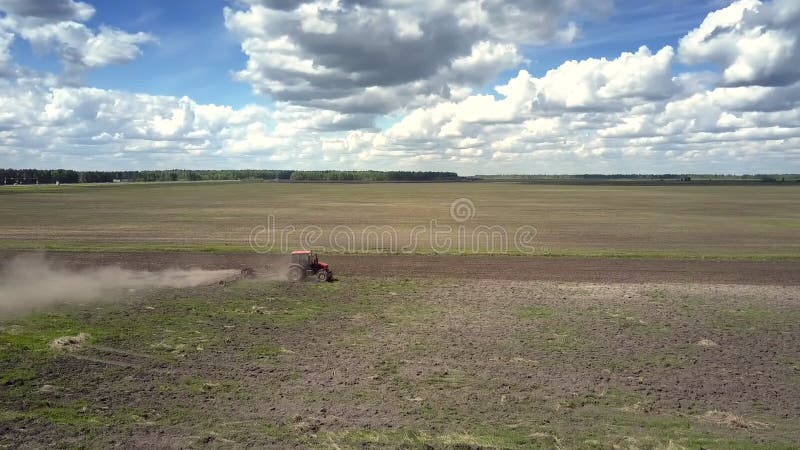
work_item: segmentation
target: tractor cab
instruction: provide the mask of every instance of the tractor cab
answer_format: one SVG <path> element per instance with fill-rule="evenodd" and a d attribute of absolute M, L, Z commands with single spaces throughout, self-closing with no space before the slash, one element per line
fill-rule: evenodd
<path fill-rule="evenodd" d="M 317 257 L 310 251 L 295 251 L 291 253 L 290 261 L 292 264 L 296 264 L 300 265 L 304 267 L 310 267 L 313 261 Z"/>

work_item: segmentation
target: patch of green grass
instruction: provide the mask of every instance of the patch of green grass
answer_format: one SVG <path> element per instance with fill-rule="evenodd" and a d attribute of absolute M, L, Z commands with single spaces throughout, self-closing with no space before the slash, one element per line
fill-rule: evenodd
<path fill-rule="evenodd" d="M 27 368 L 11 368 L 13 369 L 5 370 L 0 376 L 0 386 L 12 385 L 21 383 L 32 380 L 36 378 L 36 373 L 33 369 Z"/>
<path fill-rule="evenodd" d="M 306 298 L 304 287 L 288 294 L 278 294 L 278 288 L 274 282 L 263 282 L 259 283 L 246 283 L 233 289 L 219 292 L 219 298 L 205 299 L 194 296 L 176 299 L 159 304 L 153 311 L 145 312 L 139 322 L 115 334 L 114 338 L 123 339 L 130 342 L 134 338 L 169 351 L 170 347 L 182 344 L 190 350 L 198 346 L 207 349 L 222 345 L 230 327 L 234 330 L 243 327 L 267 323 L 279 326 L 293 326 L 307 322 L 332 311 L 334 305 L 320 299 Z"/>
<path fill-rule="evenodd" d="M 663 288 L 648 288 L 642 290 L 641 293 L 643 296 L 653 301 L 662 302 L 666 300 L 667 296 L 667 290 Z"/>
<path fill-rule="evenodd" d="M 604 359 L 600 368 L 611 370 L 612 372 L 621 373 L 634 369 L 651 368 L 657 368 L 679 370 L 685 367 L 692 357 L 703 349 L 693 344 L 683 344 L 658 350 L 651 352 L 641 351 L 633 353 L 620 353 L 612 355 Z"/>
<path fill-rule="evenodd" d="M 396 360 L 385 359 L 381 359 L 374 364 L 373 369 L 379 377 L 383 378 L 387 378 L 391 376 L 395 376 L 399 374 L 400 367 L 400 363 Z"/>
<path fill-rule="evenodd" d="M 634 400 L 636 396 L 619 392 L 615 393 L 610 391 L 603 397 L 587 397 L 581 406 L 568 407 L 565 420 L 554 420 L 552 415 L 544 426 L 522 425 L 472 426 L 466 429 L 451 428 L 438 432 L 416 429 L 348 429 L 336 431 L 322 430 L 314 436 L 305 438 L 305 442 L 316 448 L 346 449 L 355 448 L 460 449 L 474 448 L 495 449 L 581 448 L 587 449 L 628 448 L 669 449 L 694 448 L 769 449 L 786 449 L 793 448 L 790 443 L 779 440 L 754 440 L 747 432 L 710 428 L 690 416 L 678 416 L 653 415 L 621 411 L 618 406 Z M 431 420 L 435 423 L 440 414 L 429 408 Z"/>
<path fill-rule="evenodd" d="M 308 445 L 309 441 L 291 427 L 285 424 L 272 422 L 262 419 L 249 419 L 230 421 L 224 420 L 211 423 L 201 430 L 203 438 L 214 437 L 208 442 L 202 442 L 202 446 L 208 446 L 212 448 L 222 448 L 233 447 L 237 448 L 292 447 Z"/>
<path fill-rule="evenodd" d="M 770 226 L 778 228 L 784 228 L 795 229 L 800 228 L 800 219 L 771 219 L 765 222 Z"/>
<path fill-rule="evenodd" d="M 407 354 L 414 357 L 420 357 L 429 356 L 437 351 L 438 342 L 432 340 L 420 335 L 421 336 L 416 336 L 409 341 L 406 350 Z"/>
<path fill-rule="evenodd" d="M 600 324 L 607 325 L 611 330 L 615 328 L 629 336 L 650 339 L 669 332 L 669 325 L 653 321 L 646 321 L 641 318 L 642 312 L 636 308 L 628 307 L 607 306 L 592 304 L 587 307 L 572 308 L 562 319 L 575 325 L 589 327 Z"/>
<path fill-rule="evenodd" d="M 178 356 L 201 351 L 221 345 L 224 331 L 223 325 L 228 323 L 223 315 L 218 315 L 225 308 L 221 305 L 214 305 L 211 301 L 192 298 L 177 298 L 159 303 L 153 310 L 144 310 L 137 313 L 137 321 L 130 320 L 130 308 L 123 305 L 114 305 L 98 308 L 86 321 L 97 327 L 102 327 L 102 333 L 96 341 L 101 344 L 121 349 L 146 349 L 161 356 Z"/>
<path fill-rule="evenodd" d="M 722 437 L 695 436 L 678 442 L 678 444 L 688 448 L 717 449 L 744 450 L 793 450 L 798 447 L 794 444 L 787 442 L 776 441 L 758 442 L 743 438 L 738 440 Z"/>
<path fill-rule="evenodd" d="M 584 342 L 583 339 L 574 334 L 569 331 L 565 331 L 560 333 L 553 333 L 550 335 L 544 336 L 543 340 L 539 341 L 541 347 L 547 350 L 558 352 L 562 352 L 577 351 L 582 347 Z"/>
<path fill-rule="evenodd" d="M 315 442 L 322 448 L 338 449 L 343 448 L 397 448 L 420 449 L 430 448 L 445 449 L 463 449 L 474 448 L 497 449 L 523 449 L 552 448 L 557 442 L 554 436 L 543 433 L 529 433 L 507 428 L 498 428 L 490 430 L 473 429 L 461 432 L 450 432 L 438 434 L 425 431 L 408 429 L 402 430 L 358 430 L 325 431 L 319 434 Z"/>
<path fill-rule="evenodd" d="M 69 407 L 58 407 L 54 406 L 37 408 L 25 414 L 32 418 L 56 424 L 69 425 L 83 428 L 86 427 L 97 427 L 104 421 L 102 417 L 84 410 L 75 406 Z"/>
<path fill-rule="evenodd" d="M 282 303 L 283 308 L 275 311 L 270 317 L 270 321 L 274 323 L 287 325 L 304 323 L 316 318 L 332 310 L 331 306 L 322 302 L 313 300 L 292 300 Z"/>
<path fill-rule="evenodd" d="M 286 352 L 282 348 L 276 345 L 266 343 L 252 346 L 247 350 L 247 354 L 254 358 L 261 359 L 273 359 Z"/>
<path fill-rule="evenodd" d="M 611 388 L 581 395 L 575 395 L 561 400 L 559 405 L 571 409 L 582 408 L 590 405 L 615 408 L 621 408 L 640 403 L 644 401 L 643 397 L 634 393 Z"/>
<path fill-rule="evenodd" d="M 755 442 L 746 438 L 734 439 L 722 435 L 714 436 L 694 429 L 675 429 L 670 431 L 658 432 L 649 435 L 637 428 L 630 430 L 622 429 L 615 433 L 585 435 L 580 439 L 569 440 L 574 448 L 601 450 L 615 448 L 673 450 L 696 449 L 769 450 L 788 450 L 796 447 L 784 442 Z"/>
<path fill-rule="evenodd" d="M 393 303 L 392 299 L 397 298 L 399 304 L 408 300 L 402 296 L 416 290 L 416 283 L 411 281 L 373 280 L 355 277 L 344 283 L 295 283 L 248 281 L 231 285 L 228 295 L 241 300 L 246 308 L 237 310 L 239 314 L 249 314 L 255 306 L 266 311 L 263 315 L 251 316 L 256 320 L 263 320 L 282 325 L 295 325 L 333 315 L 341 317 L 363 314 L 372 314 Z"/>
<path fill-rule="evenodd" d="M 355 283 L 359 288 L 350 291 L 356 295 L 348 302 L 346 306 L 338 305 L 337 309 L 339 313 L 360 317 L 375 326 L 410 327 L 428 326 L 439 322 L 447 313 L 446 308 L 425 302 L 423 298 L 418 297 L 419 285 L 416 281 L 404 279 L 375 279 L 356 278 L 348 280 L 348 284 Z"/>
<path fill-rule="evenodd" d="M 57 354 L 50 346 L 50 342 L 56 338 L 64 336 L 73 336 L 83 332 L 89 332 L 91 337 L 102 334 L 102 329 L 83 325 L 80 320 L 66 313 L 40 312 L 2 323 L 0 334 L 0 388 L 6 399 L 27 399 L 37 382 L 41 368 Z"/>
<path fill-rule="evenodd" d="M 560 297 L 584 297 L 591 296 L 594 292 L 588 288 L 571 285 L 558 285 L 556 288 L 556 294 Z"/>
<path fill-rule="evenodd" d="M 250 324 L 269 323 L 280 326 L 292 326 L 308 322 L 327 314 L 339 314 L 351 307 L 354 312 L 368 307 L 368 303 L 350 302 L 344 307 L 339 299 L 341 288 L 330 289 L 319 283 L 301 283 L 290 285 L 277 282 L 246 281 L 223 287 L 209 287 L 197 292 L 166 289 L 144 293 L 142 298 L 133 298 L 113 304 L 93 303 L 85 306 L 77 305 L 58 307 L 46 312 L 33 313 L 0 323 L 0 361 L 33 353 L 48 355 L 53 353 L 48 344 L 57 337 L 87 333 L 91 336 L 90 344 L 100 344 L 123 349 L 153 349 L 170 352 L 181 346 L 191 350 L 198 346 L 206 348 L 220 343 L 226 332 L 226 324 L 235 327 Z M 366 282 L 363 295 L 370 297 L 383 296 L 393 289 L 401 293 L 414 285 L 409 282 Z M 357 279 L 348 286 L 360 285 Z"/>
<path fill-rule="evenodd" d="M 215 382 L 193 377 L 189 377 L 182 380 L 182 385 L 185 389 L 194 394 L 206 394 L 222 392 L 232 392 L 238 388 L 234 383 L 229 381 Z"/>
<path fill-rule="evenodd" d="M 80 430 L 89 437 L 105 429 L 113 427 L 121 431 L 141 420 L 137 410 L 125 407 L 108 410 L 100 410 L 93 408 L 91 401 L 85 399 L 72 402 L 63 400 L 55 402 L 51 401 L 35 400 L 31 403 L 29 398 L 29 404 L 19 409 L 0 409 L 0 423 L 10 423 L 31 421 Z"/>
<path fill-rule="evenodd" d="M 555 315 L 556 312 L 554 308 L 546 306 L 540 305 L 533 305 L 521 308 L 517 311 L 516 316 L 521 319 L 536 319 L 549 318 Z"/>
<path fill-rule="evenodd" d="M 463 371 L 451 369 L 446 371 L 437 371 L 426 377 L 423 382 L 436 388 L 451 390 L 464 388 L 474 381 Z"/>
<path fill-rule="evenodd" d="M 563 434 L 562 444 L 569 448 L 661 448 L 665 449 L 678 448 L 732 448 L 739 449 L 756 448 L 775 449 L 791 448 L 790 444 L 777 437 L 766 440 L 753 437 L 751 429 L 736 430 L 704 421 L 698 416 L 678 413 L 668 414 L 647 414 L 648 398 L 629 392 L 610 389 L 607 391 L 576 396 L 561 400 L 561 407 L 568 411 L 567 422 L 555 423 L 555 429 Z"/>
<path fill-rule="evenodd" d="M 732 309 L 718 309 L 711 312 L 711 324 L 716 328 L 727 331 L 757 331 L 765 329 L 791 331 L 800 320 L 800 310 L 795 309 L 787 310 L 770 309 L 751 306 Z"/>
<path fill-rule="evenodd" d="M 288 427 L 284 425 L 272 423 L 266 423 L 259 426 L 259 431 L 268 436 L 275 438 L 286 439 L 290 439 L 292 436 L 292 430 Z"/>
<path fill-rule="evenodd" d="M 75 305 L 55 308 L 51 311 L 28 314 L 2 323 L 0 330 L 0 363 L 29 369 L 37 361 L 49 358 L 54 355 L 49 342 L 58 337 L 87 333 L 91 336 L 87 345 L 99 345 L 140 352 L 169 359 L 198 353 L 223 346 L 232 331 L 244 327 L 268 323 L 277 326 L 296 326 L 337 311 L 336 292 L 320 293 L 316 284 L 303 283 L 285 292 L 286 284 L 271 282 L 248 282 L 227 287 L 214 287 L 185 291 L 166 289 L 142 293 L 142 297 L 127 299 L 115 304 L 94 303 L 85 306 Z M 274 354 L 273 349 L 261 348 L 266 354 Z M 259 312 L 254 307 L 265 308 Z"/>
<path fill-rule="evenodd" d="M 343 348 L 356 349 L 361 349 L 366 350 L 372 347 L 374 343 L 374 337 L 370 328 L 366 325 L 359 325 L 355 326 L 351 326 L 345 334 L 338 341 L 339 346 Z"/>
<path fill-rule="evenodd" d="M 582 333 L 578 326 L 571 324 L 564 324 L 552 322 L 546 322 L 542 324 L 534 327 L 528 331 L 520 334 L 519 333 L 518 338 L 522 343 L 526 347 L 549 353 L 560 353 L 573 352 L 585 349 L 590 343 L 584 338 Z"/>
<path fill-rule="evenodd" d="M 68 311 L 64 312 L 53 312 L 49 311 L 34 313 L 5 322 L 0 335 L 0 360 L 5 359 L 23 352 L 30 356 L 34 354 L 42 355 L 52 353 L 49 345 L 51 341 L 58 337 L 78 334 L 81 332 L 98 333 L 98 328 L 88 326 Z"/>
<path fill-rule="evenodd" d="M 634 316 L 626 315 L 623 313 L 613 313 L 609 315 L 609 319 L 622 329 L 626 330 L 635 329 L 639 329 L 646 328 L 647 324 L 640 319 Z"/>
<path fill-rule="evenodd" d="M 658 367 L 679 369 L 684 368 L 689 360 L 689 355 L 685 354 L 665 354 L 653 355 L 648 358 L 654 365 Z"/>
<path fill-rule="evenodd" d="M 638 338 L 651 338 L 668 332 L 669 328 L 663 324 L 646 322 L 630 311 L 622 310 L 607 311 L 604 320 L 608 320 L 626 334 L 630 336 L 634 336 Z"/>

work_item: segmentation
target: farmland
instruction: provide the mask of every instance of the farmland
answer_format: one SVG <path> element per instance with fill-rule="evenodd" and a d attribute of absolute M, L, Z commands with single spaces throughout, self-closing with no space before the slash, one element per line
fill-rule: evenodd
<path fill-rule="evenodd" d="M 249 240 L 253 227 L 266 226 L 269 215 L 274 217 L 275 234 L 290 225 L 297 231 L 284 233 L 284 248 L 297 247 L 302 229 L 315 225 L 324 233 L 345 229 L 352 230 L 356 242 L 344 252 L 401 252 L 405 246 L 414 252 L 485 253 L 492 249 L 485 244 L 431 248 L 432 220 L 441 239 L 456 239 L 461 225 L 468 232 L 479 226 L 501 226 L 510 236 L 521 227 L 532 226 L 536 231 L 529 254 L 548 255 L 697 258 L 702 257 L 743 258 L 800 258 L 800 189 L 796 186 L 550 186 L 491 183 L 382 184 L 180 183 L 154 184 L 13 187 L 0 189 L 0 246 L 7 249 L 150 250 L 250 251 Z M 362 236 L 365 227 L 392 227 L 396 237 L 393 247 Z M 450 215 L 450 206 L 461 197 L 472 201 L 474 216 L 457 224 Z M 511 245 L 497 246 L 494 253 L 520 253 Z M 416 226 L 427 228 L 409 248 Z M 336 252 L 326 235 L 322 241 L 327 252 Z"/>
<path fill-rule="evenodd" d="M 1 332 L 0 445 L 40 447 L 54 441 L 66 446 L 108 447 L 121 444 L 134 447 L 258 446 L 332 448 L 388 447 L 491 448 L 606 448 L 612 445 L 635 448 L 792 448 L 797 446 L 800 365 L 797 288 L 657 284 L 609 284 L 348 278 L 331 284 L 245 281 L 231 285 L 125 294 L 122 302 L 69 306 L 5 321 Z M 88 333 L 91 342 L 71 351 L 54 351 L 47 345 L 53 338 Z"/>
<path fill-rule="evenodd" d="M 400 238 L 411 236 L 416 225 L 448 225 L 438 238 L 458 242 L 460 231 L 495 225 L 507 230 L 535 226 L 534 250 L 435 248 L 426 235 L 405 252 L 366 238 L 352 249 L 322 248 L 323 258 L 335 269 L 336 281 L 291 283 L 258 278 L 184 288 L 117 289 L 0 318 L 0 447 L 257 448 L 797 448 L 800 410 L 800 188 L 789 186 L 584 186 L 493 183 L 388 184 L 180 183 L 87 186 L 31 186 L 0 189 L 0 253 L 7 262 L 41 248 L 52 265 L 78 271 L 117 265 L 133 271 L 158 271 L 168 268 L 236 269 L 281 264 L 278 247 L 259 255 L 250 248 L 252 232 L 273 216 L 276 228 L 318 226 L 323 234 L 344 226 L 358 239 L 368 227 L 392 227 Z M 456 199 L 469 199 L 466 219 L 450 211 Z M 301 245 L 299 234 L 288 234 L 286 246 Z"/>

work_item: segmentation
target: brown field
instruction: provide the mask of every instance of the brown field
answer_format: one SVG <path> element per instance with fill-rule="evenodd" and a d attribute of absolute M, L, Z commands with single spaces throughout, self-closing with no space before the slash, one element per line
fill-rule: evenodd
<path fill-rule="evenodd" d="M 239 447 L 304 448 L 797 448 L 800 423 L 800 296 L 796 287 L 671 283 L 604 284 L 452 279 L 448 278 L 380 279 L 341 275 L 339 282 L 291 284 L 256 280 L 182 290 L 154 290 L 120 294 L 119 302 L 65 306 L 4 321 L 0 330 L 0 446 L 16 447 L 171 448 Z M 86 332 L 87 340 L 69 350 L 51 350 L 47 343 L 60 336 L 74 336 Z"/>
<path fill-rule="evenodd" d="M 7 262 L 40 247 L 51 264 L 91 275 L 94 269 L 111 267 L 158 272 L 168 268 L 235 269 L 281 265 L 279 255 L 248 252 L 249 231 L 271 213 L 279 225 L 319 225 L 325 233 L 343 224 L 358 231 L 370 226 L 394 226 L 402 234 L 433 219 L 456 226 L 448 211 L 451 203 L 462 196 L 473 200 L 477 214 L 464 225 L 535 226 L 538 230 L 535 254 L 488 255 L 485 247 L 475 255 L 425 255 L 434 249 L 421 246 L 412 255 L 323 253 L 337 275 L 334 283 L 288 283 L 259 278 L 187 288 L 108 289 L 91 298 L 67 283 L 61 301 L 0 318 L 0 448 L 297 448 L 526 449 L 530 448 L 655 449 L 800 448 L 800 221 L 798 188 L 773 186 L 681 187 L 538 186 L 503 184 L 347 185 L 246 183 L 198 184 L 0 188 L 0 259 Z M 0 273 L 0 289 L 18 282 Z M 388 249 L 365 242 L 361 252 Z"/>
<path fill-rule="evenodd" d="M 401 252 L 405 246 L 412 252 L 429 253 L 435 249 L 447 253 L 522 253 L 510 245 L 465 242 L 442 249 L 431 245 L 433 219 L 440 228 L 441 236 L 457 242 L 460 225 L 469 237 L 477 226 L 500 226 L 508 233 L 510 242 L 516 229 L 530 225 L 538 231 L 532 242 L 533 254 L 550 255 L 690 258 L 703 257 L 742 258 L 800 258 L 800 186 L 545 186 L 497 183 L 381 184 L 192 183 L 85 186 L 8 187 L 0 189 L 0 246 L 8 249 L 33 248 L 88 250 L 161 250 L 248 251 L 251 231 L 274 216 L 276 231 L 292 225 L 295 230 L 273 240 L 290 248 L 300 245 L 300 229 L 318 225 L 323 236 L 319 243 L 330 253 L 341 251 L 330 244 L 330 233 L 350 229 L 356 242 L 343 250 L 359 252 Z M 450 218 L 450 205 L 459 198 L 469 198 L 475 206 L 475 215 L 461 224 Z M 368 226 L 375 232 L 391 226 L 396 236 L 381 243 L 375 234 L 363 233 Z M 408 247 L 415 226 L 427 227 L 417 238 L 417 247 Z"/>

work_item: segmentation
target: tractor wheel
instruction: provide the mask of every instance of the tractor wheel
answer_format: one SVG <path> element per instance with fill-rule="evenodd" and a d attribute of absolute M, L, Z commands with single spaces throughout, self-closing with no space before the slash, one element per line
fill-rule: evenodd
<path fill-rule="evenodd" d="M 293 282 L 297 282 L 302 280 L 304 275 L 304 274 L 303 270 L 299 267 L 295 266 L 289 269 L 288 274 L 288 279 Z"/>
<path fill-rule="evenodd" d="M 322 270 L 317 273 L 317 277 L 318 281 L 323 282 L 329 281 L 330 277 L 330 276 L 329 272 Z"/>

